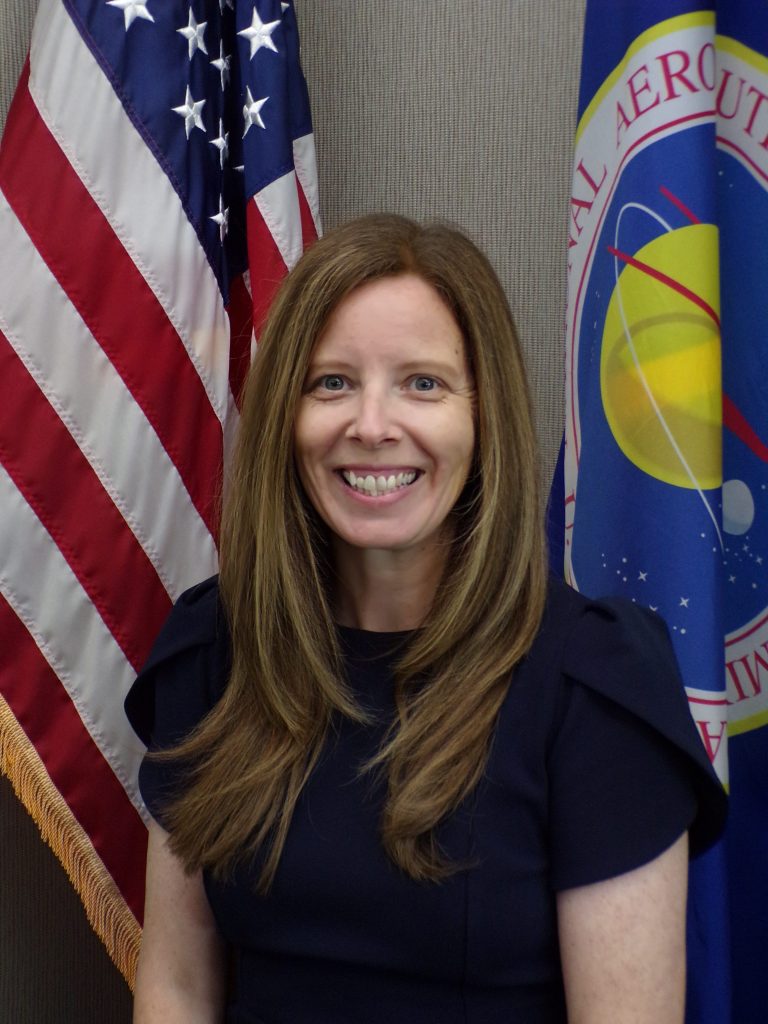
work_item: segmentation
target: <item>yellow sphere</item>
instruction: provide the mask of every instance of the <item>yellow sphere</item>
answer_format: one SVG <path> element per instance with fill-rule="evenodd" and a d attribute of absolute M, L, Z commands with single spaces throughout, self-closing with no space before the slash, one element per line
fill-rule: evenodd
<path fill-rule="evenodd" d="M 722 413 L 717 228 L 708 224 L 696 224 L 661 235 L 630 256 L 680 285 L 682 290 L 654 278 L 646 270 L 625 264 L 612 295 L 605 320 L 601 353 L 601 391 L 605 413 L 614 438 L 626 456 L 642 471 L 662 481 L 679 487 L 709 489 L 720 485 L 722 477 L 721 433 Z M 712 310 L 713 316 L 682 292 L 683 288 L 701 299 Z"/>

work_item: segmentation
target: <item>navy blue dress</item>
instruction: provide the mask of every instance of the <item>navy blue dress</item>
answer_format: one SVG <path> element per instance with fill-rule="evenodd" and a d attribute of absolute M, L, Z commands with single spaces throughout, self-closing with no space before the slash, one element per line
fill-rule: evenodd
<path fill-rule="evenodd" d="M 592 602 L 553 580 L 542 628 L 528 656 L 516 669 L 499 717 L 485 776 L 475 792 L 441 828 L 438 839 L 449 856 L 470 866 L 442 883 L 415 883 L 390 863 L 377 837 L 383 792 L 376 780 L 357 771 L 378 747 L 393 712 L 391 665 L 404 636 L 339 628 L 349 682 L 359 701 L 375 713 L 374 725 L 341 721 L 300 799 L 272 889 L 266 897 L 254 893 L 260 863 L 241 868 L 227 885 L 205 876 L 205 887 L 218 925 L 231 950 L 233 967 L 226 1021 L 235 1024 L 563 1024 L 566 1020 L 557 935 L 555 893 L 629 871 L 656 857 L 689 828 L 693 853 L 707 847 L 722 830 L 726 802 L 693 726 L 664 625 L 659 618 L 621 601 Z M 156 749 L 173 744 L 214 705 L 226 682 L 231 651 L 214 579 L 190 590 L 178 601 L 125 705 L 140 738 Z M 152 815 L 162 822 L 163 800 L 184 780 L 176 766 L 144 760 L 140 775 L 141 792 Z"/>

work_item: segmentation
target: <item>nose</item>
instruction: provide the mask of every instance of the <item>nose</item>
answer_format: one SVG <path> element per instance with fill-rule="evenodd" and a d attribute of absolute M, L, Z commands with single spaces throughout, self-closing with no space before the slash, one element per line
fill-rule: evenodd
<path fill-rule="evenodd" d="M 399 440 L 400 429 L 397 425 L 394 416 L 394 399 L 383 389 L 376 387 L 362 387 L 357 395 L 347 433 L 347 437 L 357 441 L 367 447 L 373 448 Z"/>

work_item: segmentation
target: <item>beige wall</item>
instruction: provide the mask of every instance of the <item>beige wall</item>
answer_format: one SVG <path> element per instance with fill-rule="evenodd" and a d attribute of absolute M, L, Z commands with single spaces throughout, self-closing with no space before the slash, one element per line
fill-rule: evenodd
<path fill-rule="evenodd" d="M 541 437 L 543 478 L 549 480 L 562 426 L 562 326 L 564 311 L 566 218 L 584 0 L 336 0 L 296 0 L 317 138 L 322 212 L 327 227 L 364 211 L 387 209 L 421 217 L 444 217 L 464 227 L 490 255 L 509 294 L 527 356 Z M 23 1024 L 120 1024 L 131 1019 L 127 989 L 91 932 L 62 872 L 4 781 L 0 783 L 0 1020 Z M 0 3 L 0 118 L 4 116 L 24 54 L 34 0 Z"/>

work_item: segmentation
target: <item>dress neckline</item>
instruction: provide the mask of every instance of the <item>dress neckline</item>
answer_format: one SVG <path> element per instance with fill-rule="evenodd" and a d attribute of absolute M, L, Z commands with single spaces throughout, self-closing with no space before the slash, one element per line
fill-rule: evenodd
<path fill-rule="evenodd" d="M 342 649 L 347 656 L 371 658 L 392 658 L 397 656 L 408 641 L 414 634 L 416 630 L 392 631 L 374 631 L 341 625 L 337 623 L 336 628 Z"/>

